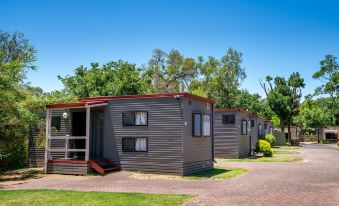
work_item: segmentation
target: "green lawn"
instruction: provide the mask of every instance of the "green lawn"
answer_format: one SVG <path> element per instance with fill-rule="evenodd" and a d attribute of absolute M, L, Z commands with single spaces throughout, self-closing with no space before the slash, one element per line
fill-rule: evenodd
<path fill-rule="evenodd" d="M 298 150 L 303 148 L 299 146 L 273 146 L 272 150 L 273 149 L 277 149 L 286 150 Z"/>
<path fill-rule="evenodd" d="M 47 206 L 66 206 L 70 205 L 93 206 L 99 205 L 106 206 L 106 205 L 123 206 L 133 205 L 134 206 L 175 206 L 182 205 L 186 201 L 195 196 L 188 195 L 172 195 L 154 194 L 132 193 L 120 193 L 98 192 L 84 192 L 76 191 L 54 190 L 9 190 L 5 191 L 3 189 L 0 193 L 0 206 L 34 206 L 38 206 L 42 205 Z"/>
<path fill-rule="evenodd" d="M 271 157 L 258 157 L 252 158 L 234 159 L 229 159 L 225 161 L 236 162 L 290 162 L 301 161 L 302 159 L 301 157 L 297 157 L 283 156 L 275 156 Z"/>
<path fill-rule="evenodd" d="M 300 153 L 296 151 L 292 151 L 280 150 L 275 150 L 273 149 L 274 154 L 298 154 Z"/>
<path fill-rule="evenodd" d="M 217 167 L 219 166 L 215 167 L 211 170 L 206 171 L 197 173 L 190 175 L 184 177 L 184 178 L 189 179 L 197 180 L 204 179 L 230 179 L 243 174 L 247 172 L 248 170 L 241 168 L 237 168 L 229 167 L 231 168 Z"/>

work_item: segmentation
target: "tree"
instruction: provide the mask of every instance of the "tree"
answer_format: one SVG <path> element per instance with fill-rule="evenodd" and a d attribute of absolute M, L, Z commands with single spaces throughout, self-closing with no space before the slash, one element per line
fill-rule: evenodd
<path fill-rule="evenodd" d="M 168 54 L 163 51 L 159 49 L 154 49 L 152 58 L 148 61 L 148 68 L 151 73 L 153 77 L 153 81 L 154 89 L 156 93 L 166 93 L 177 92 L 186 90 L 189 86 L 192 79 L 196 77 L 198 69 L 198 64 L 194 58 L 188 57 L 184 57 L 179 51 L 175 50 L 171 50 Z"/>
<path fill-rule="evenodd" d="M 286 122 L 288 125 L 288 140 L 291 144 L 291 131 L 290 129 L 292 122 L 293 117 L 297 115 L 299 111 L 300 101 L 302 95 L 301 91 L 305 86 L 304 79 L 300 77 L 300 75 L 297 71 L 296 73 L 292 73 L 287 81 L 282 77 L 278 77 L 280 76 L 274 78 L 274 82 L 272 83 L 273 78 L 271 76 L 267 76 L 266 79 L 267 84 L 260 82 L 260 84 L 264 90 L 266 94 L 269 105 L 271 109 L 280 119 L 280 125 L 281 131 L 285 131 L 284 130 Z"/>
<path fill-rule="evenodd" d="M 329 107 L 324 107 L 318 104 L 318 102 L 313 100 L 311 95 L 307 96 L 306 96 L 305 100 L 300 107 L 300 113 L 297 117 L 296 119 L 297 123 L 304 128 L 310 128 L 317 129 L 318 138 L 318 142 L 320 142 L 320 139 L 319 134 L 320 134 L 319 130 L 324 127 L 328 125 L 331 121 L 331 111 L 327 108 Z"/>
<path fill-rule="evenodd" d="M 59 80 L 61 80 L 65 87 L 65 91 L 72 96 L 78 97 L 80 98 L 94 96 L 112 96 L 127 95 L 142 94 L 147 93 L 151 91 L 151 79 L 144 74 L 142 69 L 138 68 L 133 64 L 119 60 L 118 62 L 112 61 L 100 67 L 98 63 L 92 63 L 90 68 L 88 68 L 81 66 L 75 69 L 75 74 L 72 76 L 69 75 L 64 77 L 58 76 Z"/>
<path fill-rule="evenodd" d="M 245 68 L 241 66 L 242 62 L 242 54 L 235 49 L 229 48 L 226 54 L 219 60 L 213 57 L 208 57 L 207 61 L 204 61 L 202 57 L 199 57 L 200 78 L 193 82 L 189 90 L 202 93 L 205 93 L 207 97 L 215 100 L 217 108 L 230 108 L 235 107 L 235 97 L 237 96 L 241 82 L 246 78 Z"/>
<path fill-rule="evenodd" d="M 332 101 L 330 106 L 333 116 L 332 118 L 333 120 L 331 124 L 335 124 L 336 117 L 338 118 L 339 114 L 337 109 L 339 105 L 339 65 L 335 56 L 331 55 L 326 55 L 324 61 L 323 59 L 320 63 L 320 70 L 313 74 L 313 78 L 316 79 L 320 79 L 323 84 L 319 87 L 316 90 L 316 94 L 328 94 L 330 97 Z"/>
<path fill-rule="evenodd" d="M 263 117 L 266 119 L 272 119 L 273 113 L 268 104 L 266 100 L 261 98 L 262 97 L 258 94 L 251 94 L 246 90 L 242 90 L 236 95 L 235 100 L 235 107 L 250 111 L 254 115 Z"/>
<path fill-rule="evenodd" d="M 0 164 L 0 170 L 23 166 L 26 164 L 27 154 L 27 147 L 26 142 L 27 132 L 27 128 L 29 121 L 30 113 L 23 106 L 27 97 L 25 93 L 25 86 L 26 72 L 29 70 L 35 70 L 35 49 L 24 36 L 22 33 L 11 33 L 0 31 L 0 111 L 0 155 L 1 159 Z"/>

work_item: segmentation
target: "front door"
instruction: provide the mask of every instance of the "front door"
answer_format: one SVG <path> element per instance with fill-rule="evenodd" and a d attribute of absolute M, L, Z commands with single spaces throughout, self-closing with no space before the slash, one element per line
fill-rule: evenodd
<path fill-rule="evenodd" d="M 91 112 L 91 125 L 90 144 L 90 158 L 93 159 L 103 158 L 103 153 L 102 149 L 103 145 L 103 129 L 104 115 L 103 110 L 94 110 L 92 111 Z"/>
<path fill-rule="evenodd" d="M 72 115 L 72 136 L 86 136 L 86 111 L 81 111 L 77 112 L 73 112 Z"/>

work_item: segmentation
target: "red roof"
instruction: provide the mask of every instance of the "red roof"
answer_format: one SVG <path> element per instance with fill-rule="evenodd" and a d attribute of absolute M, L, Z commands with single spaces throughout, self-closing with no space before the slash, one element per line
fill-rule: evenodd
<path fill-rule="evenodd" d="M 156 98 L 163 98 L 174 97 L 178 96 L 179 97 L 185 97 L 196 100 L 209 103 L 214 103 L 214 101 L 207 98 L 188 93 L 165 93 L 163 94 L 154 94 L 136 95 L 116 96 L 104 96 L 94 97 L 82 98 L 78 99 L 78 102 L 72 103 L 67 103 L 49 104 L 45 106 L 48 108 L 60 108 L 77 107 L 84 106 L 87 104 L 98 104 L 107 102 L 111 100 L 128 99 L 135 99 Z"/>

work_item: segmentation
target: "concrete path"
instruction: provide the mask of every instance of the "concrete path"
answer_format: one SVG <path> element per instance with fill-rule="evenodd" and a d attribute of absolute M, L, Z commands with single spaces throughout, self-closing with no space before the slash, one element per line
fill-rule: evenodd
<path fill-rule="evenodd" d="M 300 155 L 304 158 L 304 162 L 284 163 L 249 163 L 223 162 L 216 164 L 218 165 L 248 168 L 250 171 L 244 175 L 230 180 L 203 180 L 199 181 L 175 179 L 131 179 L 128 172 L 120 172 L 107 175 L 103 177 L 98 176 L 92 177 L 50 176 L 38 179 L 32 179 L 12 185 L 2 185 L 3 189 L 66 189 L 86 191 L 132 192 L 154 193 L 177 194 L 194 194 L 198 196 L 184 205 L 201 205 L 254 206 L 284 206 L 288 205 L 295 206 L 339 206 L 339 151 L 334 147 L 327 145 L 304 145 Z"/>

